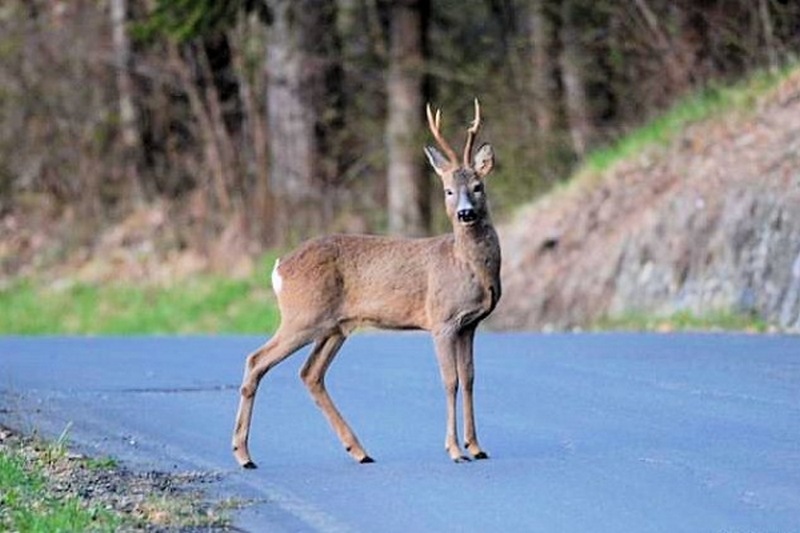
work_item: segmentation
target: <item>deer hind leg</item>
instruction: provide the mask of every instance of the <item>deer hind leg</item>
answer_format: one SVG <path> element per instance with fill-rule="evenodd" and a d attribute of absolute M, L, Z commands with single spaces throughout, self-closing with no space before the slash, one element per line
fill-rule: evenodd
<path fill-rule="evenodd" d="M 469 461 L 468 457 L 464 456 L 459 448 L 456 415 L 456 403 L 459 381 L 457 369 L 457 336 L 450 332 L 439 332 L 434 335 L 435 348 L 446 396 L 446 408 L 447 414 L 445 448 L 451 459 L 456 462 Z"/>
<path fill-rule="evenodd" d="M 255 464 L 251 459 L 248 449 L 248 442 L 254 399 L 260 381 L 269 370 L 312 341 L 312 334 L 303 334 L 285 335 L 280 329 L 268 342 L 248 356 L 240 392 L 240 401 L 236 419 L 232 445 L 235 458 L 240 465 L 245 468 L 256 468 Z"/>
<path fill-rule="evenodd" d="M 479 447 L 476 431 L 473 404 L 473 387 L 474 379 L 473 346 L 475 329 L 471 328 L 462 332 L 458 339 L 457 364 L 457 369 L 459 380 L 462 385 L 465 446 L 468 452 L 476 459 L 487 459 L 488 455 Z"/>
<path fill-rule="evenodd" d="M 348 453 L 357 461 L 361 463 L 373 463 L 373 459 L 367 454 L 355 435 L 338 410 L 327 392 L 324 380 L 326 372 L 346 338 L 344 334 L 338 331 L 318 341 L 317 342 L 302 369 L 300 375 L 314 401 L 324 414 Z"/>

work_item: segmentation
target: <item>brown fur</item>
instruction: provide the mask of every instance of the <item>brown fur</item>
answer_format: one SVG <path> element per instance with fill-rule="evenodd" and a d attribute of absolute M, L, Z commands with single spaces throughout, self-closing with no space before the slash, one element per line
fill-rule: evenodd
<path fill-rule="evenodd" d="M 474 458 L 487 458 L 477 442 L 472 403 L 472 388 L 474 373 L 472 348 L 475 328 L 495 307 L 500 297 L 500 247 L 489 213 L 482 181 L 494 165 L 491 147 L 485 145 L 478 150 L 472 166 L 466 167 L 428 147 L 426 152 L 445 189 L 445 205 L 454 233 L 433 238 L 413 239 L 360 235 L 332 235 L 308 241 L 280 260 L 275 270 L 281 284 L 276 293 L 281 314 L 281 323 L 275 335 L 264 345 L 248 357 L 233 440 L 234 455 L 242 466 L 253 467 L 247 446 L 254 397 L 260 380 L 273 367 L 307 344 L 316 343 L 300 374 L 315 401 L 326 416 L 348 452 L 359 462 L 372 461 L 331 400 L 324 386 L 325 373 L 345 339 L 356 328 L 367 326 L 389 329 L 422 329 L 432 332 L 447 397 L 447 429 L 445 447 L 451 458 L 457 461 L 465 459 L 457 442 L 455 402 L 460 383 L 463 387 L 466 448 Z M 469 220 L 465 221 L 457 213 L 469 206 Z M 477 118 L 469 132 L 473 139 L 479 124 Z"/>

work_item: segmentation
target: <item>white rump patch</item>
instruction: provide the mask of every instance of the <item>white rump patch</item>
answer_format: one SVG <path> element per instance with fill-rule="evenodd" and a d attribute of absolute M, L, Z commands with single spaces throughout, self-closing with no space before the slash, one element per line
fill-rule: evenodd
<path fill-rule="evenodd" d="M 280 263 L 280 259 L 277 259 L 273 268 L 271 276 L 272 286 L 274 291 L 276 295 L 279 294 L 282 288 L 283 281 L 278 271 Z"/>

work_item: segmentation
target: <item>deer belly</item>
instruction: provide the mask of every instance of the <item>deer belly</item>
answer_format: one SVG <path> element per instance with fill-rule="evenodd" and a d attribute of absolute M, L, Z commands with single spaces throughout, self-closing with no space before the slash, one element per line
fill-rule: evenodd
<path fill-rule="evenodd" d="M 376 327 L 382 329 L 426 329 L 427 317 L 424 306 L 417 303 L 418 299 L 408 294 L 396 294 L 387 296 L 379 292 L 346 303 L 343 315 L 343 322 L 349 324 L 352 328 L 362 326 Z"/>

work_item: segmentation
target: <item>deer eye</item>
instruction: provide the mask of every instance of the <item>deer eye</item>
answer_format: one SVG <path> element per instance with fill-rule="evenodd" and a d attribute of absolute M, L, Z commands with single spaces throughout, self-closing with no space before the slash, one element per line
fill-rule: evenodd
<path fill-rule="evenodd" d="M 449 189 L 445 189 L 445 192 L 446 196 L 451 196 L 455 193 L 454 192 L 453 190 L 448 188 Z"/>
<path fill-rule="evenodd" d="M 481 183 L 477 183 L 473 188 L 473 193 L 480 194 L 484 192 L 484 185 Z"/>

